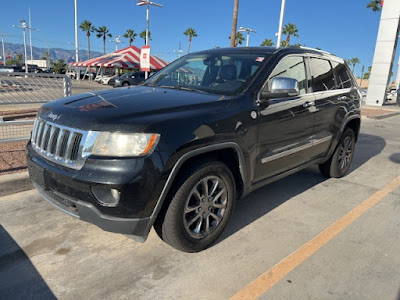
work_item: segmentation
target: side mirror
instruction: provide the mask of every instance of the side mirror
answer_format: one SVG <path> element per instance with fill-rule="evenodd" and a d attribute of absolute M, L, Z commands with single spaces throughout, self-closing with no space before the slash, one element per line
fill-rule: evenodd
<path fill-rule="evenodd" d="M 285 77 L 276 77 L 272 79 L 270 91 L 264 89 L 261 93 L 261 98 L 264 99 L 278 98 L 289 97 L 294 97 L 299 95 L 299 91 L 298 82 L 296 79 Z"/>

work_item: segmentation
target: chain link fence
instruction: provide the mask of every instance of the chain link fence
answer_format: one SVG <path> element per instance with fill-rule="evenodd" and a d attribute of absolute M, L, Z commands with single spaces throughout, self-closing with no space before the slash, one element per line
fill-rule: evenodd
<path fill-rule="evenodd" d="M 69 77 L 65 75 L 37 73 L 0 73 L 0 107 L 5 104 L 17 104 L 44 103 L 71 95 L 71 81 Z M 29 139 L 34 120 L 12 121 L 4 121 L 0 115 L 0 144 L 3 143 L 22 141 Z M 16 106 L 15 110 L 19 109 Z"/>
<path fill-rule="evenodd" d="M 36 73 L 0 73 L 0 104 L 39 103 L 43 103 L 71 95 L 71 80 L 67 75 Z"/>

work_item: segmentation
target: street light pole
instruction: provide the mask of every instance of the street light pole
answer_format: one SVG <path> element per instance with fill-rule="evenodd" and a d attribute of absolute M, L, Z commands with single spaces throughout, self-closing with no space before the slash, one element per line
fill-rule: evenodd
<path fill-rule="evenodd" d="M 3 62 L 4 66 L 6 66 L 6 62 L 5 49 L 4 40 L 4 36 L 8 34 L 1 33 L 0 34 L 2 37 L 2 48 L 3 58 Z"/>
<path fill-rule="evenodd" d="M 120 40 L 120 37 L 122 36 L 117 36 L 112 40 L 109 41 L 111 42 L 115 42 L 116 46 L 115 50 L 118 51 L 118 45 L 119 43 L 123 43 L 124 42 Z"/>
<path fill-rule="evenodd" d="M 285 4 L 286 0 L 282 0 L 281 7 L 280 17 L 279 24 L 278 35 L 276 48 L 279 48 L 281 43 L 282 31 L 284 17 L 285 9 Z"/>
<path fill-rule="evenodd" d="M 36 30 L 33 28 L 29 27 L 26 25 L 26 21 L 22 19 L 21 21 L 20 19 L 21 25 L 22 26 L 13 25 L 13 27 L 15 27 L 22 28 L 23 30 L 24 48 L 24 53 L 25 69 L 25 73 L 28 73 L 27 55 L 26 40 L 26 29 L 31 30 Z"/>
<path fill-rule="evenodd" d="M 78 36 L 78 26 L 77 9 L 77 0 L 74 0 L 75 16 L 75 47 L 76 63 L 79 62 L 79 53 Z M 78 66 L 77 78 L 76 78 L 79 82 L 80 78 L 80 71 Z"/>
<path fill-rule="evenodd" d="M 239 32 L 245 32 L 246 30 L 247 34 L 246 43 L 246 47 L 249 47 L 249 42 L 250 32 L 256 33 L 256 31 L 252 29 L 243 27 L 240 27 Z"/>
<path fill-rule="evenodd" d="M 148 46 L 149 42 L 149 11 L 150 5 L 156 6 L 159 7 L 163 7 L 163 5 L 152 2 L 149 0 L 136 0 L 138 1 L 137 6 L 141 6 L 146 5 L 146 36 L 145 45 Z M 148 77 L 148 73 L 146 70 L 145 75 L 145 79 L 149 78 Z"/>
<path fill-rule="evenodd" d="M 31 64 L 33 64 L 33 54 L 32 39 L 32 30 L 29 31 L 30 37 L 30 52 Z M 31 11 L 29 6 L 29 27 L 33 27 L 31 25 Z"/>

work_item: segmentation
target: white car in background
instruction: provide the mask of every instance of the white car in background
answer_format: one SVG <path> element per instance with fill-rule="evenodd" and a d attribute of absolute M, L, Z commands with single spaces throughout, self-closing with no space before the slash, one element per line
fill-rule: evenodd
<path fill-rule="evenodd" d="M 105 85 L 109 85 L 108 84 L 111 78 L 114 78 L 118 76 L 116 75 L 112 75 L 114 76 L 103 76 L 103 77 L 100 82 Z"/>

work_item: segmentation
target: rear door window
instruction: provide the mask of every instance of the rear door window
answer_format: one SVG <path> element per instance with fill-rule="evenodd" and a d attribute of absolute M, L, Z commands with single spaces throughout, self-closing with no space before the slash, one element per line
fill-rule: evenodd
<path fill-rule="evenodd" d="M 352 83 L 349 75 L 347 69 L 344 64 L 339 63 L 335 62 L 332 62 L 335 72 L 337 84 L 337 88 L 340 89 L 352 88 Z"/>
<path fill-rule="evenodd" d="M 329 61 L 324 59 L 314 58 L 310 58 L 310 65 L 313 84 L 314 92 L 334 90 L 336 88 L 335 83 L 333 70 Z"/>

